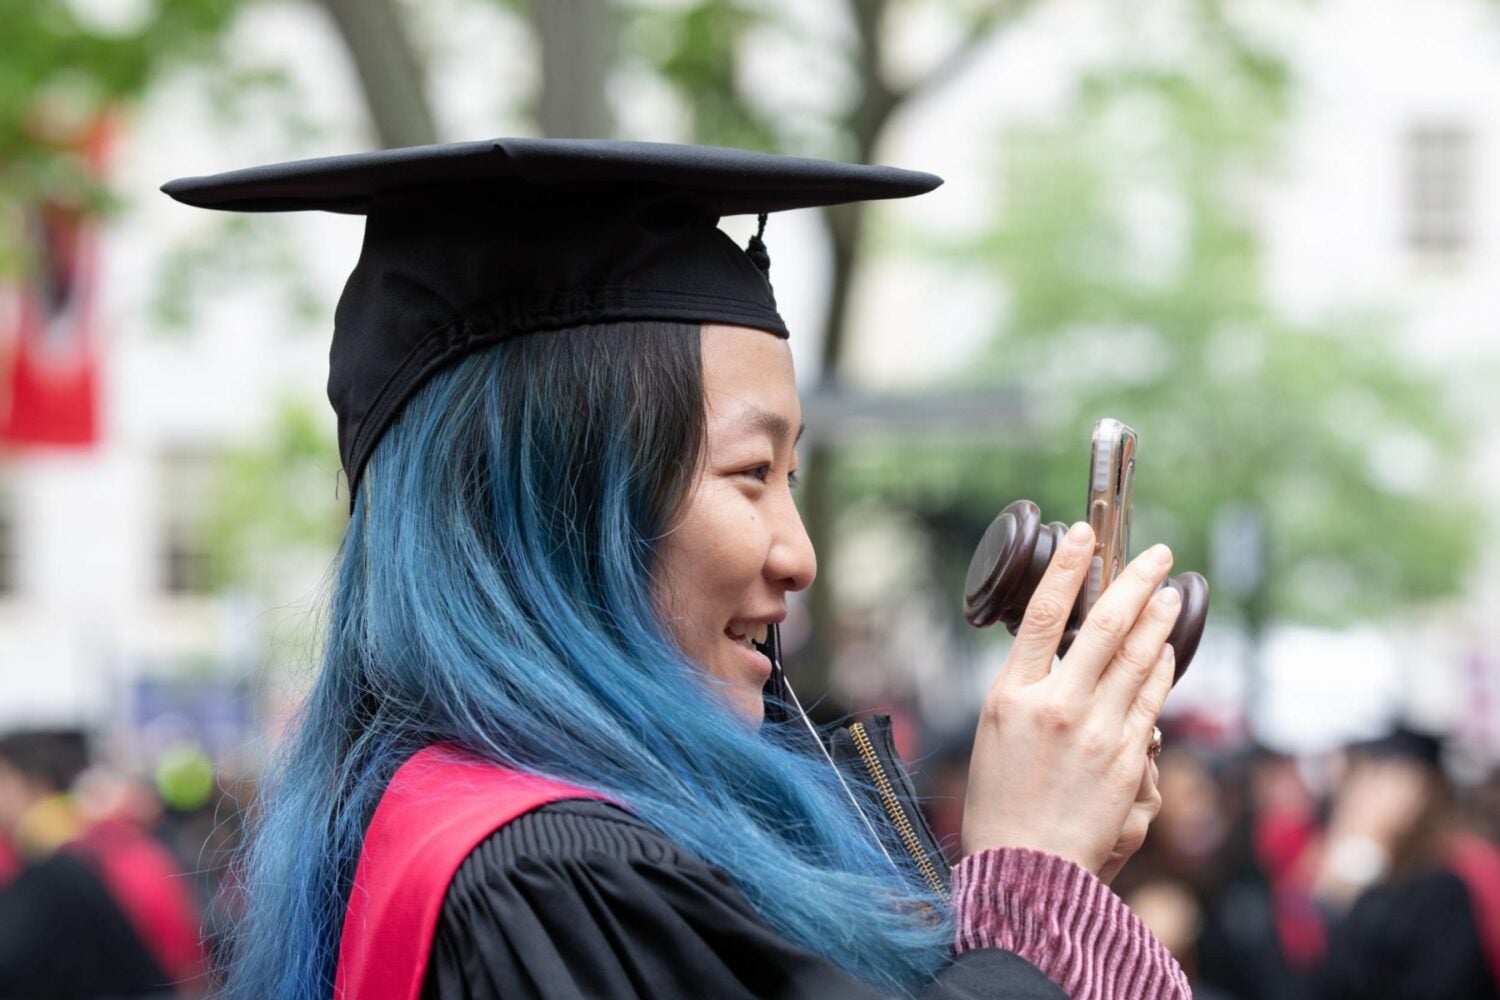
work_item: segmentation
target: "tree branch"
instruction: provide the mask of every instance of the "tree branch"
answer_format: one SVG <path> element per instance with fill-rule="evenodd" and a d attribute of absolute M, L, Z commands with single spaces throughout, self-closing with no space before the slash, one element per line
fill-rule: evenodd
<path fill-rule="evenodd" d="M 532 0 L 527 8 L 538 39 L 541 56 L 542 76 L 538 105 L 538 121 L 545 136 L 605 138 L 612 132 L 606 88 L 612 50 L 611 10 L 606 0 Z"/>
<path fill-rule="evenodd" d="M 426 70 L 410 38 L 394 0 L 318 0 L 332 18 L 354 63 L 379 143 L 387 148 L 436 143 L 437 137 L 436 123 L 426 94 Z"/>
<path fill-rule="evenodd" d="M 973 19 L 964 34 L 964 38 L 948 53 L 937 61 L 925 75 L 910 84 L 895 90 L 894 99 L 897 105 L 939 88 L 962 73 L 989 39 L 994 29 L 1014 21 L 1034 6 L 1037 0 L 999 0 Z"/>
<path fill-rule="evenodd" d="M 875 142 L 899 102 L 898 97 L 886 78 L 882 67 L 883 23 L 889 0 L 852 0 L 851 6 L 858 37 L 858 45 L 854 58 L 860 86 L 860 101 L 851 112 L 848 123 L 855 140 L 857 162 L 869 162 Z"/>

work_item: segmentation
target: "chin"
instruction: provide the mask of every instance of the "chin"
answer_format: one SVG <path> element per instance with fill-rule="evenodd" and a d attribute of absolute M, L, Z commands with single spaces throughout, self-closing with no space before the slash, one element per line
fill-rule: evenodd
<path fill-rule="evenodd" d="M 741 718 L 753 729 L 757 730 L 762 726 L 764 719 L 764 703 L 761 692 L 757 690 L 741 695 L 737 695 L 731 702 L 730 707 L 735 714 Z"/>

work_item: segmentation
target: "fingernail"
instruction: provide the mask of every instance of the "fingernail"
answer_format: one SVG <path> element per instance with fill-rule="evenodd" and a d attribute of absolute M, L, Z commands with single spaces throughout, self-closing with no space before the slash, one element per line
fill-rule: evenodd
<path fill-rule="evenodd" d="M 1172 587 L 1165 587 L 1157 594 L 1156 599 L 1160 606 L 1165 609 L 1169 609 L 1178 606 L 1181 602 L 1181 595 L 1179 591 Z"/>
<path fill-rule="evenodd" d="M 1072 525 L 1066 535 L 1067 540 L 1076 544 L 1086 541 L 1090 533 L 1089 524 L 1085 521 L 1079 521 Z"/>
<path fill-rule="evenodd" d="M 1171 554 L 1169 548 L 1164 544 L 1159 543 L 1152 546 L 1148 553 L 1151 560 L 1159 565 L 1167 565 L 1171 560 Z"/>

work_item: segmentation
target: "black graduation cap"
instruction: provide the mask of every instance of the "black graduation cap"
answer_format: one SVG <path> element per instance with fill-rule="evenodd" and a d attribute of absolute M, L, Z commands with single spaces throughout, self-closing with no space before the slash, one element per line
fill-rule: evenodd
<path fill-rule="evenodd" d="M 1404 724 L 1400 724 L 1379 737 L 1353 743 L 1347 749 L 1361 756 L 1371 758 L 1399 758 L 1440 770 L 1444 751 L 1444 740 L 1439 734 L 1414 729 Z"/>
<path fill-rule="evenodd" d="M 379 436 L 419 386 L 434 372 L 466 354 L 519 334 L 593 323 L 654 320 L 743 325 L 787 337 L 767 276 L 769 261 L 758 234 L 744 250 L 716 227 L 722 216 L 768 212 L 922 194 L 942 183 L 931 174 L 710 147 L 597 140 L 495 139 L 296 161 L 168 182 L 161 190 L 189 206 L 246 212 L 318 210 L 367 215 L 362 253 L 337 306 L 328 393 L 337 415 L 341 459 L 353 490 Z"/>

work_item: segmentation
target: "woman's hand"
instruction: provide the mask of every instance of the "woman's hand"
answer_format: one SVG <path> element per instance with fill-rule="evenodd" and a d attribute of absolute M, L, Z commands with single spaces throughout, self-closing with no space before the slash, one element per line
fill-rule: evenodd
<path fill-rule="evenodd" d="M 1151 823 L 1160 811 L 1162 801 L 1159 789 L 1159 774 L 1156 760 L 1146 757 L 1137 794 L 1108 859 L 1097 875 L 1106 884 L 1111 884 L 1126 863 L 1143 846 Z"/>
<path fill-rule="evenodd" d="M 1006 663 L 987 695 L 975 740 L 961 837 L 965 854 L 991 848 L 1022 847 L 1061 856 L 1102 877 L 1112 877 L 1141 844 L 1160 803 L 1155 768 L 1147 757 L 1147 743 L 1173 679 L 1174 653 L 1166 641 L 1180 609 L 1180 597 L 1171 588 L 1158 589 L 1171 568 L 1171 552 L 1157 545 L 1136 558 L 1105 591 L 1085 621 L 1066 656 L 1054 665 L 1056 650 L 1094 550 L 1093 533 L 1081 522 L 1069 531 L 1033 595 Z"/>

